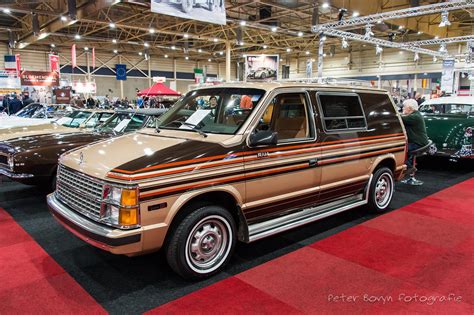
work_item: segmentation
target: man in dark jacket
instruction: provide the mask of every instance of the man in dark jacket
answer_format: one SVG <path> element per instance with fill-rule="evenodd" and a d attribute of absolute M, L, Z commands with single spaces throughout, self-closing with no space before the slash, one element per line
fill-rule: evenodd
<path fill-rule="evenodd" d="M 402 118 L 406 131 L 408 139 L 408 158 L 406 162 L 408 169 L 407 173 L 409 174 L 415 170 L 413 163 L 413 156 L 411 152 L 417 149 L 427 145 L 429 142 L 423 117 L 418 110 L 418 104 L 416 100 L 412 99 L 404 100 L 403 107 L 403 111 Z"/>
<path fill-rule="evenodd" d="M 16 95 L 14 95 L 12 100 L 10 102 L 9 100 L 9 105 L 10 115 L 17 113 L 22 107 L 22 102 L 18 99 Z"/>

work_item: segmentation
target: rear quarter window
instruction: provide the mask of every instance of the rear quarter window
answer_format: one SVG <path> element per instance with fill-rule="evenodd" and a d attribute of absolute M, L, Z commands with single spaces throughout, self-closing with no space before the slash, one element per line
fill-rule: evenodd
<path fill-rule="evenodd" d="M 366 118 L 359 95 L 355 93 L 342 93 L 320 92 L 317 95 L 318 103 L 320 107 L 323 125 L 325 130 L 329 132 L 356 130 L 365 130 L 367 126 Z"/>
<path fill-rule="evenodd" d="M 368 130 L 372 130 L 381 133 L 401 133 L 402 129 L 401 124 L 396 111 L 391 100 L 387 94 L 363 93 L 359 93 L 359 96 L 363 105 L 364 110 L 366 117 Z"/>

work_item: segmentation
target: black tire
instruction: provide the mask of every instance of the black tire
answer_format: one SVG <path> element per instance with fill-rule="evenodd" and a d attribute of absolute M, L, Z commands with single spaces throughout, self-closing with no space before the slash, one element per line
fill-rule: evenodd
<path fill-rule="evenodd" d="M 394 189 L 394 184 L 393 173 L 389 168 L 385 167 L 377 168 L 373 175 L 372 180 L 369 189 L 368 205 L 367 206 L 369 211 L 373 212 L 378 213 L 384 212 L 388 208 L 393 197 Z"/>
<path fill-rule="evenodd" d="M 171 235 L 166 247 L 166 255 L 168 263 L 173 270 L 185 279 L 194 280 L 203 279 L 218 273 L 229 260 L 234 250 L 236 241 L 236 224 L 234 218 L 225 208 L 218 206 L 204 206 L 198 208 L 183 218 Z"/>
<path fill-rule="evenodd" d="M 193 0 L 182 0 L 182 10 L 186 13 L 190 13 L 192 11 L 193 7 Z"/>

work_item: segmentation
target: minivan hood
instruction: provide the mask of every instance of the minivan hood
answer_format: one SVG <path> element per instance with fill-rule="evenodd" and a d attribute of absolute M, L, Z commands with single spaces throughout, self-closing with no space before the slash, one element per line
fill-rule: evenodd
<path fill-rule="evenodd" d="M 219 143 L 193 140 L 193 139 L 173 137 L 159 134 L 150 134 L 137 132 L 91 144 L 69 152 L 61 157 L 60 163 L 66 166 L 96 178 L 112 180 L 107 176 L 109 172 L 118 170 L 128 172 L 136 172 L 142 169 L 168 163 L 191 160 L 205 156 L 211 156 L 220 154 L 224 154 L 230 150 L 224 147 Z"/>

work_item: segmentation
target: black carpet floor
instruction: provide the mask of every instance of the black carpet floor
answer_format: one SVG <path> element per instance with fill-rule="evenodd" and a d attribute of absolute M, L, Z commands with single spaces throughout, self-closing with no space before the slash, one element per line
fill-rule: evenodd
<path fill-rule="evenodd" d="M 44 193 L 35 188 L 7 181 L 0 181 L 0 207 L 5 209 L 73 278 L 107 310 L 112 313 L 129 314 L 141 313 L 215 282 L 253 267 L 373 218 L 373 214 L 368 214 L 361 208 L 352 210 L 282 234 L 250 244 L 238 244 L 235 255 L 225 271 L 208 280 L 195 283 L 185 281 L 173 273 L 166 263 L 164 256 L 160 252 L 144 256 L 131 258 L 109 254 L 86 244 L 67 231 L 52 218 L 47 209 Z M 397 184 L 396 191 L 390 212 L 438 191 L 470 178 L 474 176 L 474 163 L 452 163 L 444 159 L 431 159 L 419 160 L 419 173 L 418 178 L 425 181 L 425 185 L 416 187 Z"/>

